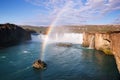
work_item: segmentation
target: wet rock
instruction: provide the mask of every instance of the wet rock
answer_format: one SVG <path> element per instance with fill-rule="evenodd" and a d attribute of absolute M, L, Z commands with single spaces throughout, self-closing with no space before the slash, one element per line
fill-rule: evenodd
<path fill-rule="evenodd" d="M 46 69 L 47 65 L 44 61 L 38 60 L 37 60 L 33 63 L 32 67 L 33 65 L 33 68 L 38 69 Z"/>
<path fill-rule="evenodd" d="M 72 43 L 56 43 L 57 46 L 64 47 L 71 47 L 72 45 Z"/>

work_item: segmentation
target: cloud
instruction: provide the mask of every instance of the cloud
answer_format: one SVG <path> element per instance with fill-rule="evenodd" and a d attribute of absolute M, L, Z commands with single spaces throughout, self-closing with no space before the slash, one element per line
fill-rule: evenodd
<path fill-rule="evenodd" d="M 120 24 L 120 16 L 119 14 L 117 18 L 115 18 L 115 21 L 114 19 L 113 24 Z"/>
<path fill-rule="evenodd" d="M 38 15 L 33 18 L 26 19 L 23 23 L 24 24 L 33 25 L 37 25 L 35 26 L 40 25 L 44 25 L 42 26 L 46 25 L 44 26 L 49 25 L 50 25 L 50 22 L 51 24 L 53 20 L 53 16 L 51 17 L 52 16 L 47 16 L 43 14 L 40 14 Z"/>
<path fill-rule="evenodd" d="M 43 0 L 45 1 L 41 0 L 25 0 L 28 2 L 36 6 L 40 6 L 46 8 L 44 9 L 48 10 L 48 14 L 46 15 L 47 14 L 42 14 L 42 16 L 40 16 L 38 21 L 38 23 L 40 19 L 40 23 L 45 23 L 49 25 L 49 24 L 53 22 L 50 21 L 54 20 L 54 18 L 58 15 L 61 10 L 61 9 L 65 8 L 63 12 L 61 13 L 59 18 L 57 24 L 86 24 L 88 20 L 96 20 L 100 18 L 104 17 L 104 15 L 116 10 L 120 10 L 120 0 Z M 66 7 L 63 7 L 67 4 L 70 4 Z"/>

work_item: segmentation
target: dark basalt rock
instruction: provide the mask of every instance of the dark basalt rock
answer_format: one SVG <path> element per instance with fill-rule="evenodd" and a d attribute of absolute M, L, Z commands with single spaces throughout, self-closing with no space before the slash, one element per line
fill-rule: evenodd
<path fill-rule="evenodd" d="M 34 62 L 32 66 L 34 67 L 32 68 L 38 69 L 42 69 L 40 70 L 46 69 L 47 65 L 44 61 L 38 60 Z"/>
<path fill-rule="evenodd" d="M 72 47 L 72 43 L 56 43 L 56 46 L 63 47 Z"/>
<path fill-rule="evenodd" d="M 2 48 L 14 45 L 24 41 L 32 39 L 31 38 L 31 34 L 27 31 L 20 27 L 14 24 L 11 24 L 7 23 L 5 24 L 0 24 L 0 48 Z"/>

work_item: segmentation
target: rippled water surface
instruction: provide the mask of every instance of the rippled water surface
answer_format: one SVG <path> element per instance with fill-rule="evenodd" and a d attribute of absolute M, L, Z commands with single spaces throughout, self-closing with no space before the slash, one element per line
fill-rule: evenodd
<path fill-rule="evenodd" d="M 14 46 L 1 50 L 0 51 L 0 80 L 120 80 L 119 77 L 119 75 L 116 66 L 115 61 L 113 56 L 108 56 L 99 51 L 94 50 L 81 47 L 81 45 L 77 44 L 73 44 L 72 47 L 64 47 L 56 46 L 55 43 L 48 44 L 44 55 L 45 59 L 45 61 L 47 64 L 48 65 L 46 70 L 42 71 L 33 69 L 31 66 L 36 59 L 39 59 L 40 56 L 41 46 L 42 43 L 35 39 L 36 38 L 34 35 L 34 40 L 18 45 Z"/>

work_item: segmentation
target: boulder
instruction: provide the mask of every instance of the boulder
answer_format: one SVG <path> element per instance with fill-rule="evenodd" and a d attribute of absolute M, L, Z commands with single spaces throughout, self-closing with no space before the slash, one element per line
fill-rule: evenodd
<path fill-rule="evenodd" d="M 38 69 L 46 69 L 47 65 L 46 63 L 40 60 L 36 60 L 33 64 L 33 66 L 32 64 L 33 68 Z"/>

